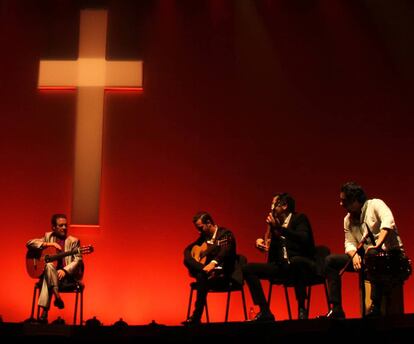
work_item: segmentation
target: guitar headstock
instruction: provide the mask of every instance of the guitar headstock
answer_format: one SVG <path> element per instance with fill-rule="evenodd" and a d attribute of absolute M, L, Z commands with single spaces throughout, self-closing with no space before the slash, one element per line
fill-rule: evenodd
<path fill-rule="evenodd" d="M 84 254 L 89 254 L 95 251 L 94 250 L 94 249 L 92 245 L 89 245 L 85 246 L 81 246 L 79 249 L 79 253 Z"/>

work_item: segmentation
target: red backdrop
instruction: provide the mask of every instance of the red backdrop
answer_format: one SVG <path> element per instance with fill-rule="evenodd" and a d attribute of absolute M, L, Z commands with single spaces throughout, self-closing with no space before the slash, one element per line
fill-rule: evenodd
<path fill-rule="evenodd" d="M 71 230 L 85 244 L 94 244 L 96 252 L 86 257 L 85 318 L 96 316 L 108 325 L 122 317 L 130 324 L 146 324 L 152 320 L 166 324 L 177 324 L 185 318 L 190 279 L 182 263 L 182 249 L 197 236 L 191 222 L 192 215 L 200 209 L 210 211 L 217 223 L 234 230 L 239 251 L 255 262 L 265 259 L 254 248 L 254 242 L 265 230 L 264 220 L 274 192 L 288 191 L 296 198 L 298 210 L 309 214 L 317 243 L 328 245 L 333 252 L 343 253 L 343 210 L 339 205 L 339 187 L 345 181 L 354 180 L 363 185 L 370 196 L 384 199 L 392 209 L 408 254 L 413 256 L 411 196 L 414 187 L 412 169 L 413 92 L 414 78 L 413 58 L 414 8 L 408 1 L 273 1 L 165 0 L 161 1 L 109 1 L 108 59 L 142 59 L 144 63 L 144 93 L 106 92 L 101 205 L 101 228 L 97 230 Z M 4 321 L 21 321 L 29 316 L 33 283 L 24 270 L 25 242 L 48 231 L 50 215 L 58 211 L 70 214 L 76 91 L 39 92 L 36 88 L 39 58 L 76 58 L 79 26 L 79 6 L 70 0 L 32 2 L 5 0 L 1 4 L 0 201 L 0 230 L 2 241 L 0 312 Z M 344 279 L 344 307 L 348 317 L 359 317 L 357 277 L 347 273 Z M 224 297 L 215 295 L 210 298 L 211 320 L 224 320 Z M 272 306 L 277 319 L 287 319 L 287 313 L 282 291 L 276 288 Z M 311 317 L 326 311 L 322 288 L 316 288 L 312 296 Z M 405 312 L 414 312 L 413 278 L 405 284 Z M 230 320 L 242 320 L 239 297 L 233 297 Z M 67 306 L 64 311 L 52 310 L 52 319 L 59 314 L 71 321 L 71 296 L 64 296 Z"/>

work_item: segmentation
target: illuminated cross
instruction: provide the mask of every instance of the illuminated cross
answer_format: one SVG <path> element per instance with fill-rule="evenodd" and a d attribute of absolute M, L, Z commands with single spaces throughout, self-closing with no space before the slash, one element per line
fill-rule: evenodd
<path fill-rule="evenodd" d="M 38 88 L 45 89 L 77 88 L 77 105 L 75 151 L 71 221 L 73 225 L 99 226 L 99 211 L 100 195 L 102 152 L 104 90 L 113 89 L 142 90 L 142 61 L 106 61 L 106 54 L 107 10 L 82 10 L 80 20 L 79 55 L 78 60 L 61 60 L 57 61 L 45 60 L 40 60 Z"/>

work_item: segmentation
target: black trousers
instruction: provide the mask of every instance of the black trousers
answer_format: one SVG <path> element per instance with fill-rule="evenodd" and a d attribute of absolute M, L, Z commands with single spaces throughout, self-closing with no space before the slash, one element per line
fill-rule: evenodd
<path fill-rule="evenodd" d="M 208 292 L 211 288 L 214 289 L 222 288 L 225 286 L 227 286 L 231 278 L 229 273 L 231 272 L 225 271 L 221 275 L 217 276 L 213 276 L 209 274 L 202 270 L 204 266 L 200 264 L 198 267 L 192 267 L 189 271 L 191 276 L 195 278 L 197 283 L 196 296 L 195 306 L 193 311 L 192 318 L 197 319 L 201 319 L 203 313 L 207 298 Z"/>
<path fill-rule="evenodd" d="M 339 273 L 343 269 L 350 259 L 350 257 L 346 254 L 330 254 L 326 259 L 326 263 L 325 272 L 327 280 L 328 286 L 329 297 L 329 301 L 333 308 L 342 308 L 342 284 L 341 277 Z M 383 286 L 379 283 L 375 283 L 371 282 L 371 299 L 373 304 L 380 307 L 383 291 Z M 356 272 L 351 261 L 347 267 L 346 271 L 351 272 Z M 377 251 L 373 250 L 369 250 L 367 255 L 376 255 Z M 360 273 L 364 274 L 364 266 L 360 272 Z M 361 280 L 362 284 L 365 278 L 362 276 Z"/>
<path fill-rule="evenodd" d="M 197 284 L 196 297 L 194 312 L 193 311 L 192 317 L 196 319 L 201 319 L 202 314 L 205 306 L 208 292 L 208 274 L 203 271 L 199 271 L 195 276 Z"/>
<path fill-rule="evenodd" d="M 316 263 L 312 260 L 306 257 L 297 256 L 290 259 L 290 264 L 262 263 L 248 263 L 243 268 L 243 276 L 249 288 L 254 304 L 259 306 L 261 311 L 266 311 L 270 309 L 262 287 L 261 282 L 262 278 L 267 280 L 275 278 L 287 279 L 292 280 L 295 286 L 295 294 L 299 307 L 304 307 L 306 296 L 306 282 L 310 275 L 316 273 Z"/>

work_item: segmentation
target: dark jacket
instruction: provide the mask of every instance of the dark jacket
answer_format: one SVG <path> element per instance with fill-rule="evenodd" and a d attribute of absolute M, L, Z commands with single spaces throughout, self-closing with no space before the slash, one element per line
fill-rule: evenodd
<path fill-rule="evenodd" d="M 231 278 L 240 283 L 242 282 L 241 269 L 238 263 L 236 252 L 236 241 L 232 232 L 225 228 L 219 226 L 216 238 L 219 244 L 208 248 L 208 252 L 206 263 L 207 264 L 212 260 L 216 260 L 223 269 L 224 275 Z M 205 265 L 195 260 L 192 256 L 191 252 L 194 246 L 196 245 L 200 246 L 209 239 L 203 232 L 197 240 L 187 246 L 184 250 L 184 265 L 188 268 L 190 275 L 194 277 L 197 273 L 203 269 Z"/>
<path fill-rule="evenodd" d="M 284 245 L 285 245 L 289 259 L 296 256 L 301 256 L 311 258 L 313 258 L 315 253 L 315 247 L 312 229 L 309 221 L 306 215 L 299 213 L 293 213 L 287 228 L 271 229 L 271 242 L 269 250 L 268 259 L 268 263 L 276 263 L 280 264 L 283 263 L 283 254 L 282 250 Z M 278 234 L 279 232 L 285 239 L 285 240 Z"/>

